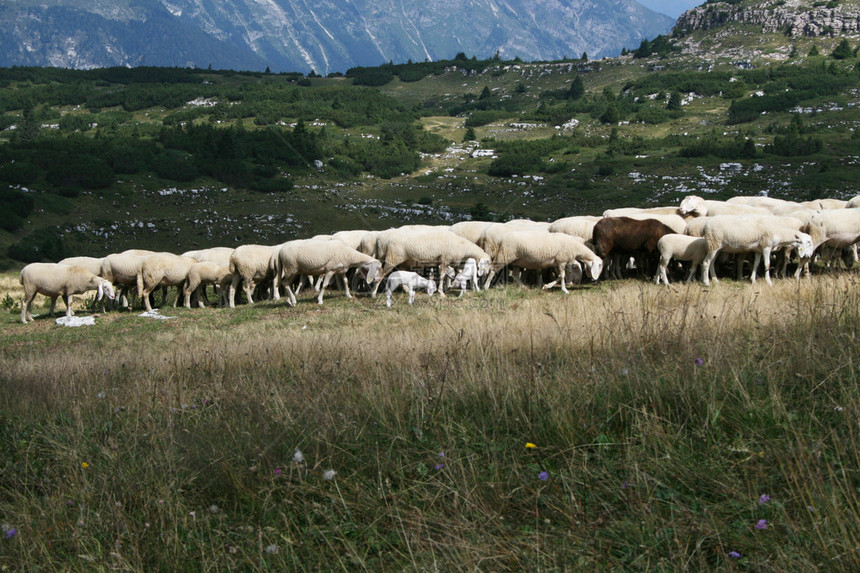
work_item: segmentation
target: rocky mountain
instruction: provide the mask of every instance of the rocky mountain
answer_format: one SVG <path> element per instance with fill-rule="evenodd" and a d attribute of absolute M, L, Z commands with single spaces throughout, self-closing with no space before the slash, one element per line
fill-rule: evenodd
<path fill-rule="evenodd" d="M 860 6 L 857 1 L 845 0 L 828 2 L 808 0 L 782 0 L 750 1 L 741 2 L 709 2 L 686 12 L 679 18 L 675 28 L 675 35 L 684 35 L 697 30 L 711 30 L 724 27 L 729 24 L 741 24 L 760 28 L 762 32 L 778 32 L 790 37 L 806 37 L 856 35 L 860 32 Z"/>
<path fill-rule="evenodd" d="M 0 66 L 27 65 L 85 68 L 108 66 L 188 66 L 259 70 L 316 72 L 322 75 L 356 66 L 373 66 L 390 61 L 401 62 L 450 58 L 459 52 L 484 58 L 496 54 L 530 61 L 580 56 L 584 51 L 592 57 L 618 54 L 623 47 L 633 47 L 670 29 L 673 20 L 648 9 L 633 0 L 317 0 L 313 3 L 306 0 L 0 0 Z"/>

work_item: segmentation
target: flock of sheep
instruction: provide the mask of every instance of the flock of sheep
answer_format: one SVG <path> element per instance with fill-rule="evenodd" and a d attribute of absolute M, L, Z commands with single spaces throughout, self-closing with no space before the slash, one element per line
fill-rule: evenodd
<path fill-rule="evenodd" d="M 235 248 L 219 247 L 177 254 L 132 249 L 101 258 L 74 257 L 55 263 L 34 263 L 22 268 L 20 280 L 25 292 L 21 316 L 23 324 L 34 319 L 29 311 L 37 293 L 51 298 L 51 316 L 58 296 L 63 296 L 70 317 L 72 296 L 97 289 L 98 298 L 115 299 L 118 288 L 124 306 L 129 289 L 135 288 L 145 308 L 151 311 L 150 292 L 173 285 L 188 308 L 196 295 L 198 306 L 204 306 L 207 285 L 214 284 L 221 304 L 234 307 L 237 288 L 242 285 L 248 303 L 265 296 L 278 300 L 282 287 L 289 305 L 295 305 L 297 292 L 306 280 L 315 288 L 319 305 L 332 278 L 336 278 L 350 299 L 350 281 L 354 289 L 364 286 L 374 298 L 385 277 L 387 305 L 398 287 L 408 292 L 410 305 L 417 289 L 443 294 L 446 287 L 477 290 L 490 287 L 501 270 L 510 268 L 513 279 L 522 286 L 522 271 L 535 271 L 536 281 L 545 289 L 558 285 L 566 294 L 568 283 L 581 281 L 584 273 L 596 282 L 607 265 L 607 274 L 617 277 L 633 265 L 658 283 L 667 283 L 670 261 L 689 261 L 688 282 L 699 267 L 704 285 L 716 279 L 715 264 L 720 253 L 737 255 L 739 279 L 746 253 L 755 253 L 750 278 L 754 283 L 760 260 L 764 261 L 765 279 L 770 283 L 770 253 L 784 252 L 781 275 L 791 259 L 797 261 L 796 278 L 816 253 L 847 251 L 854 262 L 860 233 L 860 195 L 848 201 L 827 199 L 798 203 L 761 196 L 716 201 L 690 195 L 673 207 L 611 209 L 600 216 L 565 217 L 551 223 L 517 220 L 501 223 L 465 221 L 449 226 L 410 225 L 381 231 L 343 231 L 273 246 L 245 245 Z M 543 285 L 544 271 L 554 270 L 553 281 Z"/>

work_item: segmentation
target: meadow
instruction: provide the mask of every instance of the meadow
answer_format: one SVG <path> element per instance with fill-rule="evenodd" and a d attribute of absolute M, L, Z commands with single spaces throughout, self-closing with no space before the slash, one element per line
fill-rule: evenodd
<path fill-rule="evenodd" d="M 320 308 L 304 294 L 295 308 L 268 302 L 231 309 L 161 309 L 171 320 L 146 319 L 125 311 L 96 316 L 95 327 L 63 328 L 44 318 L 24 327 L 15 309 L 0 312 L 0 515 L 0 570 L 494 570 L 855 570 L 860 568 L 860 402 L 857 361 L 860 294 L 856 272 L 753 285 L 726 280 L 708 289 L 698 284 L 664 287 L 633 280 L 581 286 L 569 294 L 504 287 L 458 299 L 417 296 L 413 308 L 401 296 L 392 308 L 361 295 L 351 302 L 334 292 Z M 16 275 L 5 273 L 0 281 L 0 300 L 18 298 Z"/>

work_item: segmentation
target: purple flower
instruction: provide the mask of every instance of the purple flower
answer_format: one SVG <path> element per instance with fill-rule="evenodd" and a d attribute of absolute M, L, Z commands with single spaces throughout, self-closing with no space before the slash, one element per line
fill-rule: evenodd
<path fill-rule="evenodd" d="M 274 470 L 274 474 L 276 475 L 280 475 L 282 472 L 283 471 L 279 468 L 277 468 Z"/>
<path fill-rule="evenodd" d="M 443 470 L 442 469 L 446 466 L 442 463 L 437 463 L 437 464 L 433 466 L 433 469 L 437 471 Z"/>
<path fill-rule="evenodd" d="M 443 452 L 439 452 L 438 455 L 439 458 L 443 458 L 446 457 L 445 453 Z"/>
<path fill-rule="evenodd" d="M 694 360 L 694 364 L 697 366 L 702 366 L 704 362 L 704 360 L 703 359 L 699 357 Z"/>
<path fill-rule="evenodd" d="M 767 494 L 762 494 L 759 499 L 759 503 L 762 504 L 768 503 L 767 502 L 771 499 L 769 495 Z"/>
<path fill-rule="evenodd" d="M 541 471 L 538 475 L 538 479 L 542 481 L 546 481 L 547 480 L 549 476 L 548 472 L 544 471 Z"/>
<path fill-rule="evenodd" d="M 755 524 L 756 529 L 762 530 L 768 528 L 768 524 L 766 519 L 761 519 Z"/>
<path fill-rule="evenodd" d="M 17 530 L 14 528 L 9 528 L 5 533 L 5 538 L 7 539 L 11 539 L 17 534 Z"/>
<path fill-rule="evenodd" d="M 732 551 L 728 553 L 728 555 L 729 557 L 737 559 L 741 558 L 741 554 L 735 551 Z"/>

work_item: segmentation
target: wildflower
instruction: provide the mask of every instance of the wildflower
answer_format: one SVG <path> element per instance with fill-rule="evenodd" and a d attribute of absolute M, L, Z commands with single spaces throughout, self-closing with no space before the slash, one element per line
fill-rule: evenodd
<path fill-rule="evenodd" d="M 336 471 L 332 469 L 328 469 L 330 470 L 326 470 L 323 474 L 324 479 L 329 481 L 333 480 L 336 474 Z"/>
<path fill-rule="evenodd" d="M 444 452 L 439 452 L 438 455 L 439 458 L 443 458 L 447 456 L 446 455 Z"/>
<path fill-rule="evenodd" d="M 196 512 L 194 511 L 190 511 L 189 514 L 190 517 L 195 518 L 196 518 Z"/>
<path fill-rule="evenodd" d="M 266 547 L 265 551 L 269 554 L 277 554 L 279 550 L 278 546 L 274 544 L 271 544 Z"/>
<path fill-rule="evenodd" d="M 87 469 L 89 466 L 90 465 L 86 462 L 82 462 L 81 465 L 82 469 Z"/>
<path fill-rule="evenodd" d="M 216 514 L 219 513 L 220 510 L 217 505 L 212 504 L 209 509 L 212 514 Z"/>
<path fill-rule="evenodd" d="M 762 494 L 759 499 L 759 503 L 762 504 L 768 503 L 767 502 L 771 499 L 769 495 L 767 494 Z"/>
<path fill-rule="evenodd" d="M 12 527 L 7 524 L 2 524 L 2 530 L 4 533 L 6 540 L 11 539 L 17 534 L 17 530 L 13 527 Z"/>
<path fill-rule="evenodd" d="M 293 456 L 293 460 L 294 462 L 299 464 L 304 463 L 305 459 L 302 453 L 299 449 L 296 449 Z"/>
<path fill-rule="evenodd" d="M 528 441 L 525 445 L 525 447 L 529 449 L 533 449 L 537 447 L 536 444 L 529 442 Z"/>
<path fill-rule="evenodd" d="M 438 463 L 432 468 L 437 471 L 438 471 L 442 470 L 445 466 L 443 463 Z"/>
<path fill-rule="evenodd" d="M 542 481 L 546 481 L 547 480 L 549 476 L 548 472 L 544 471 L 541 471 L 538 475 L 538 479 Z"/>
<path fill-rule="evenodd" d="M 697 366 L 702 366 L 704 362 L 704 361 L 702 358 L 698 357 L 694 360 L 694 364 Z"/>
<path fill-rule="evenodd" d="M 761 519 L 755 524 L 756 529 L 762 530 L 768 528 L 768 524 L 766 519 Z"/>
<path fill-rule="evenodd" d="M 277 468 L 274 470 L 274 474 L 276 475 L 280 475 L 282 472 L 283 471 L 279 468 Z"/>
<path fill-rule="evenodd" d="M 104 399 L 106 396 L 106 392 L 104 391 L 100 391 L 99 393 L 98 391 L 97 398 L 100 399 Z"/>
<path fill-rule="evenodd" d="M 736 551 L 732 551 L 728 553 L 728 556 L 732 558 L 737 559 L 741 558 L 741 554 Z"/>

